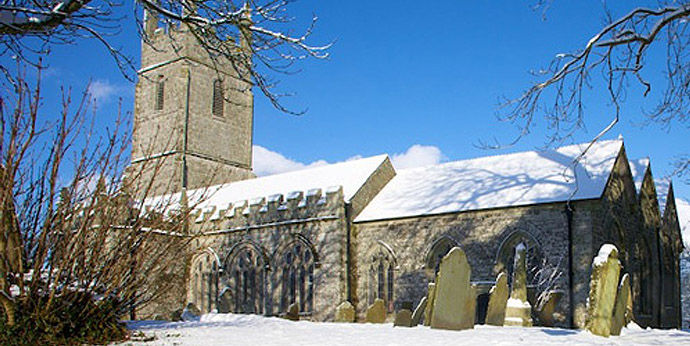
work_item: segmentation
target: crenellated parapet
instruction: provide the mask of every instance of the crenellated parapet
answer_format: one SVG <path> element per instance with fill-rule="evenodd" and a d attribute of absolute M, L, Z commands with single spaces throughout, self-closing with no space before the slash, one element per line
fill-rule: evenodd
<path fill-rule="evenodd" d="M 330 220 L 344 217 L 344 198 L 342 186 L 335 186 L 324 189 L 318 188 L 302 191 L 296 191 L 285 194 L 277 194 L 229 203 L 222 205 L 211 205 L 196 209 L 191 214 L 191 223 L 193 231 L 208 233 L 240 231 L 253 227 L 271 225 L 277 225 L 316 220 Z"/>

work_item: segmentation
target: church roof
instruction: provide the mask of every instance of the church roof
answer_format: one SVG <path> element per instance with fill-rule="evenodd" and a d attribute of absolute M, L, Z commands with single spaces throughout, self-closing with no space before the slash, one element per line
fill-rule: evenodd
<path fill-rule="evenodd" d="M 232 203 L 281 194 L 286 195 L 292 192 L 320 189 L 326 190 L 342 186 L 344 198 L 348 202 L 365 183 L 377 168 L 388 158 L 386 154 L 306 169 L 213 186 L 203 189 L 191 190 L 187 192 L 191 205 L 196 195 L 204 195 L 205 199 L 196 208 L 206 208 L 214 206 L 223 208 Z M 179 193 L 171 196 L 156 197 L 149 199 L 147 204 L 155 205 L 162 198 L 168 200 L 179 200 Z"/>
<path fill-rule="evenodd" d="M 588 144 L 571 145 L 547 151 L 532 151 L 451 162 L 437 165 L 400 170 L 397 174 L 358 216 L 356 222 L 485 209 L 585 199 L 599 198 L 602 194 L 616 159 L 623 145 L 622 139 L 596 142 L 577 164 L 572 164 Z"/>

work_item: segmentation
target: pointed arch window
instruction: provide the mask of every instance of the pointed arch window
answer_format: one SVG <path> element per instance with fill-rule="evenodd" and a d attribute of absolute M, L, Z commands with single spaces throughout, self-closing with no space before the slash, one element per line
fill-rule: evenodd
<path fill-rule="evenodd" d="M 165 94 L 165 82 L 164 77 L 163 75 L 159 75 L 156 82 L 155 92 L 154 109 L 157 111 L 163 110 L 164 106 Z"/>
<path fill-rule="evenodd" d="M 234 251 L 226 265 L 226 271 L 229 277 L 228 288 L 233 295 L 234 300 L 230 303 L 232 311 L 236 313 L 263 314 L 264 310 L 265 265 L 262 255 L 253 247 L 249 246 L 245 246 Z"/>
<path fill-rule="evenodd" d="M 521 230 L 519 230 L 512 233 L 506 238 L 502 242 L 497 255 L 494 271 L 497 274 L 502 271 L 506 273 L 509 281 L 512 281 L 512 277 L 515 254 L 515 248 L 521 243 L 525 245 L 527 249 L 526 257 L 527 279 L 528 288 L 533 287 L 541 290 L 555 288 L 546 286 L 552 286 L 560 275 L 550 280 L 544 281 L 551 276 L 552 272 L 558 270 L 561 262 L 555 264 L 546 262 L 540 245 L 533 236 Z M 534 287 L 536 286 L 543 286 L 545 287 Z"/>
<path fill-rule="evenodd" d="M 298 303 L 299 307 L 301 313 L 311 313 L 313 309 L 314 261 L 314 256 L 310 248 L 300 242 L 297 242 L 287 247 L 280 258 L 280 267 L 282 268 L 281 281 L 280 307 L 282 311 L 287 311 L 288 307 L 293 303 Z"/>
<path fill-rule="evenodd" d="M 221 79 L 216 79 L 213 83 L 212 114 L 217 117 L 223 117 L 224 113 L 224 92 L 223 83 Z"/>
<path fill-rule="evenodd" d="M 218 291 L 218 268 L 215 257 L 211 252 L 204 252 L 194 259 L 191 267 L 193 271 L 192 276 L 194 279 L 193 283 L 193 288 L 190 292 L 189 300 L 203 312 L 209 312 L 216 308 L 215 302 Z"/>
<path fill-rule="evenodd" d="M 442 237 L 436 241 L 429 251 L 427 255 L 426 262 L 426 267 L 431 275 L 431 270 L 433 270 L 434 277 L 438 272 L 441 260 L 456 244 L 455 241 L 450 238 L 446 237 Z"/>
<path fill-rule="evenodd" d="M 368 301 L 370 306 L 378 298 L 383 300 L 389 312 L 394 311 L 394 297 L 395 287 L 394 283 L 395 275 L 395 260 L 391 252 L 380 244 L 370 257 L 368 293 Z"/>

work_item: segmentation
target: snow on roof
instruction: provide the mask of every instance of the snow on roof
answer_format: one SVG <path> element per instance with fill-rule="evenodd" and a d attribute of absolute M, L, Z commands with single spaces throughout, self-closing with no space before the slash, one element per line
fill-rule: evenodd
<path fill-rule="evenodd" d="M 685 246 L 690 248 L 690 201 L 675 196 L 676 209 L 682 237 Z M 660 207 L 660 212 L 662 216 L 665 210 L 666 204 L 671 182 L 670 178 L 663 178 L 659 179 L 655 179 L 655 183 L 657 190 L 657 196 Z"/>
<path fill-rule="evenodd" d="M 686 248 L 690 248 L 690 202 L 686 200 L 680 198 L 676 198 L 676 206 L 683 242 Z"/>
<path fill-rule="evenodd" d="M 650 162 L 650 158 L 641 158 L 634 160 L 630 160 L 629 163 L 630 168 L 634 181 L 637 192 L 639 193 L 641 189 L 645 174 Z"/>
<path fill-rule="evenodd" d="M 662 178 L 654 179 L 660 211 L 661 215 L 663 215 L 666 205 L 667 197 L 670 189 L 671 179 L 667 177 Z"/>
<path fill-rule="evenodd" d="M 356 222 L 483 209 L 582 199 L 597 198 L 601 196 L 617 156 L 623 145 L 622 139 L 596 142 L 574 168 L 573 161 L 586 149 L 587 144 L 571 145 L 548 151 L 533 151 L 458 161 L 437 165 L 401 170 L 397 174 L 371 202 L 356 219 Z"/>
<path fill-rule="evenodd" d="M 386 154 L 367 158 L 352 160 L 334 164 L 246 180 L 214 186 L 204 189 L 191 190 L 187 192 L 191 206 L 194 196 L 204 194 L 208 197 L 196 207 L 200 210 L 215 207 L 225 207 L 230 203 L 277 195 L 281 194 L 286 195 L 292 192 L 301 191 L 306 191 L 320 188 L 325 190 L 338 186 L 342 186 L 345 200 L 349 201 L 379 166 L 388 158 Z M 155 197 L 148 200 L 144 205 L 155 205 L 160 199 L 173 200 L 179 201 L 180 193 L 174 195 Z"/>

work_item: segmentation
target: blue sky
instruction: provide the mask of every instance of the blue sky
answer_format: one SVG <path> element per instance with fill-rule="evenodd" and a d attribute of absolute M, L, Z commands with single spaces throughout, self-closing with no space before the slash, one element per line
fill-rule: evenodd
<path fill-rule="evenodd" d="M 300 74 L 279 77 L 281 90 L 297 94 L 285 102 L 294 110 L 309 109 L 305 115 L 293 116 L 280 113 L 262 96 L 256 95 L 254 142 L 275 157 L 279 153 L 288 165 L 308 164 L 322 160 L 333 162 L 355 157 L 387 153 L 409 160 L 446 161 L 532 149 L 544 145 L 546 130 L 542 121 L 529 136 L 511 148 L 497 152 L 476 148 L 477 142 L 494 138 L 508 142 L 517 134 L 512 125 L 498 122 L 495 115 L 500 97 L 516 97 L 535 80 L 529 71 L 547 65 L 555 55 L 582 47 L 604 22 L 601 1 L 554 1 L 543 19 L 542 11 L 533 11 L 529 2 L 504 0 L 496 1 L 329 1 L 301 0 L 289 6 L 296 19 L 295 28 L 302 29 L 314 12 L 319 18 L 312 44 L 334 43 L 329 61 L 306 60 L 299 64 Z M 112 121 L 119 96 L 125 111 L 132 111 L 134 85 L 123 77 L 105 50 L 96 42 L 83 42 L 75 46 L 57 47 L 45 61 L 50 66 L 45 75 L 44 109 L 56 108 L 55 92 L 61 85 L 81 91 L 90 80 L 98 100 L 97 116 L 105 125 Z M 674 157 L 688 152 L 687 125 L 675 124 L 668 130 L 653 124 L 643 128 L 635 125 L 644 121 L 640 107 L 653 105 L 654 98 L 643 100 L 641 92 L 634 88 L 628 93 L 622 121 L 606 138 L 624 135 L 629 158 L 650 156 L 656 178 L 669 174 Z M 610 119 L 611 110 L 600 88 L 588 93 L 587 132 L 578 133 L 574 141 L 585 142 L 592 138 Z M 113 38 L 113 43 L 138 62 L 140 41 L 133 26 L 131 3 L 126 3 L 121 10 L 128 18 L 122 22 L 122 32 Z M 690 187 L 675 178 L 676 194 L 689 199 Z M 651 67 L 644 72 L 654 81 L 664 82 L 655 72 L 661 67 Z M 410 156 L 400 156 L 417 144 Z M 10 64 L 8 57 L 2 56 L 2 64 Z M 623 14 L 623 3 L 614 13 Z"/>

